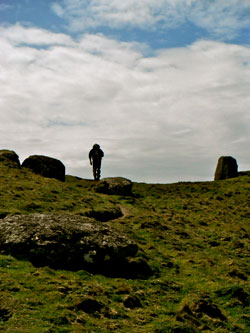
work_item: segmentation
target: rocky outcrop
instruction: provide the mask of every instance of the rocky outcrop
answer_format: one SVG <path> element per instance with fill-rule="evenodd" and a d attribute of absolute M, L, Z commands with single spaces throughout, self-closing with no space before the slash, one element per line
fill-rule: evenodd
<path fill-rule="evenodd" d="M 115 195 L 122 195 L 127 196 L 132 194 L 132 185 L 133 185 L 131 181 L 125 178 L 121 177 L 111 177 L 109 178 L 104 178 L 98 182 L 95 188 L 95 191 L 99 193 Z"/>
<path fill-rule="evenodd" d="M 28 168 L 34 172 L 35 173 L 45 177 L 57 179 L 61 181 L 65 181 L 65 168 L 64 164 L 60 161 L 54 158 L 49 157 L 40 155 L 33 155 L 24 160 L 23 164 L 22 162 L 22 167 Z"/>
<path fill-rule="evenodd" d="M 9 167 L 20 168 L 20 163 L 18 155 L 13 151 L 9 150 L 0 150 L 0 163 L 3 163 Z"/>
<path fill-rule="evenodd" d="M 138 250 L 138 246 L 134 242 L 124 235 L 113 229 L 108 225 L 89 218 L 76 215 L 64 214 L 31 214 L 29 215 L 16 215 L 8 216 L 0 221 L 0 253 L 12 255 L 20 259 L 27 259 L 31 261 L 34 266 L 48 266 L 52 268 L 58 269 L 79 270 L 84 269 L 93 272 L 99 272 L 110 275 L 115 275 L 121 273 L 122 268 L 126 266 L 126 272 L 123 272 L 129 275 L 130 266 L 127 259 L 135 256 Z"/>
<path fill-rule="evenodd" d="M 236 159 L 230 156 L 223 156 L 219 158 L 216 169 L 214 177 L 214 180 L 222 180 L 237 177 L 238 175 L 238 167 Z"/>

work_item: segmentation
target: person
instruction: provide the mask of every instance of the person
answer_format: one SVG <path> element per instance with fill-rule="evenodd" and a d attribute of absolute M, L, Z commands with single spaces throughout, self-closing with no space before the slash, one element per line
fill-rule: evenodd
<path fill-rule="evenodd" d="M 92 149 L 90 150 L 89 155 L 90 165 L 94 166 L 93 167 L 93 170 L 94 180 L 98 180 L 100 179 L 101 171 L 101 162 L 104 155 L 103 151 L 101 150 L 99 144 L 94 144 Z"/>

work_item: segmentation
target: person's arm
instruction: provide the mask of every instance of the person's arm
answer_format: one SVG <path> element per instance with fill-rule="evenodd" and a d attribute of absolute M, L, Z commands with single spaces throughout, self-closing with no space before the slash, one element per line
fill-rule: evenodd
<path fill-rule="evenodd" d="M 92 149 L 89 153 L 89 157 L 90 165 L 92 165 Z"/>

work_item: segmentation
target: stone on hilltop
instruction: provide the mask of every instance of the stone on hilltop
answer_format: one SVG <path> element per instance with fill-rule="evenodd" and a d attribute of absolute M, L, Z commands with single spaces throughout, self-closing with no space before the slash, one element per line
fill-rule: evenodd
<path fill-rule="evenodd" d="M 0 221 L 0 253 L 12 255 L 17 258 L 30 260 L 34 266 L 48 266 L 52 268 L 59 269 L 79 270 L 84 269 L 93 272 L 103 272 L 111 275 L 116 273 L 126 262 L 127 257 L 134 257 L 138 250 L 138 246 L 125 235 L 113 229 L 108 225 L 83 216 L 66 214 L 30 214 L 28 215 L 10 215 Z M 129 270 L 130 266 L 126 264 L 126 269 Z"/>
<path fill-rule="evenodd" d="M 238 167 L 236 159 L 230 156 L 223 156 L 219 158 L 216 169 L 215 173 L 214 180 L 222 180 L 237 177 L 238 175 Z"/>
<path fill-rule="evenodd" d="M 65 181 L 65 168 L 64 164 L 60 161 L 54 158 L 49 157 L 40 155 L 32 155 L 23 161 L 22 166 L 23 167 L 28 168 L 34 172 L 35 173 L 40 175 L 44 177 L 53 178 L 57 179 L 61 181 Z"/>
<path fill-rule="evenodd" d="M 18 155 L 13 151 L 3 149 L 5 150 L 0 150 L 0 163 L 3 163 L 9 167 L 20 168 L 20 163 Z"/>
<path fill-rule="evenodd" d="M 111 177 L 107 178 L 104 178 L 100 180 L 97 184 L 95 188 L 95 191 L 99 193 L 115 195 L 122 195 L 126 196 L 132 194 L 132 185 L 133 185 L 131 181 L 125 178 L 121 177 Z"/>

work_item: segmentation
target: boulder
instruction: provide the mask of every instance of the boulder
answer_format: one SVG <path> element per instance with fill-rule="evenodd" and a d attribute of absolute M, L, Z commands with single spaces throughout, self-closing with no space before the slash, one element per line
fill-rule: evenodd
<path fill-rule="evenodd" d="M 95 187 L 95 191 L 99 193 L 115 195 L 122 195 L 127 196 L 132 194 L 132 185 L 133 185 L 131 181 L 125 178 L 121 177 L 110 177 L 108 178 L 104 178 L 97 183 Z"/>
<path fill-rule="evenodd" d="M 233 178 L 238 176 L 238 167 L 236 159 L 230 156 L 223 156 L 219 158 L 216 169 L 214 177 L 214 180 L 222 180 L 230 178 Z"/>
<path fill-rule="evenodd" d="M 20 163 L 18 155 L 13 151 L 9 150 L 0 150 L 0 163 L 3 163 L 9 167 L 20 168 Z"/>
<path fill-rule="evenodd" d="M 34 172 L 35 173 L 45 177 L 57 179 L 61 181 L 65 181 L 65 168 L 64 164 L 60 161 L 54 158 L 49 157 L 40 155 L 32 155 L 23 161 L 22 166 L 23 167 L 28 168 Z"/>
<path fill-rule="evenodd" d="M 138 250 L 138 246 L 131 240 L 123 234 L 113 229 L 108 225 L 83 216 L 66 214 L 32 214 L 28 215 L 11 215 L 6 217 L 0 221 L 0 254 L 9 254 L 19 259 L 29 259 L 35 267 L 48 266 L 55 269 L 79 270 L 83 269 L 93 272 L 98 272 L 110 275 L 115 275 L 128 257 L 134 257 Z"/>

